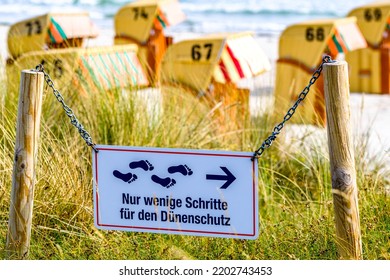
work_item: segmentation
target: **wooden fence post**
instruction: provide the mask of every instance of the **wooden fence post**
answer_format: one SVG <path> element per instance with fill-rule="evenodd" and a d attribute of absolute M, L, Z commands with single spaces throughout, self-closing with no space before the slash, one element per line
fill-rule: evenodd
<path fill-rule="evenodd" d="M 40 121 L 44 79 L 43 73 L 38 72 L 31 70 L 23 70 L 21 76 L 18 109 L 16 138 L 14 163 L 12 179 L 12 185 L 9 216 L 9 220 L 6 246 L 9 258 L 16 259 L 24 259 L 28 258 L 30 242 L 32 215 L 34 191 L 38 145 L 40 126 Z"/>
<path fill-rule="evenodd" d="M 349 94 L 348 64 L 344 61 L 324 64 L 324 76 L 325 98 L 327 121 L 327 130 L 333 195 L 336 229 L 336 237 L 339 254 L 342 259 L 362 259 L 362 248 L 360 226 L 358 204 L 358 195 L 353 144 L 351 133 Z"/>

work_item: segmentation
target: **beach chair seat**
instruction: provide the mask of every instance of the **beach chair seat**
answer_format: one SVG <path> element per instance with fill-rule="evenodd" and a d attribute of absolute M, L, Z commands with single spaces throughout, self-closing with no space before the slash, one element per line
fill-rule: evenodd
<path fill-rule="evenodd" d="M 6 67 L 7 73 L 7 81 L 8 91 L 17 91 L 19 86 L 20 72 L 25 69 L 30 69 L 41 63 L 54 82 L 56 87 L 61 91 L 66 91 L 83 95 L 95 94 L 101 92 L 113 90 L 120 88 L 139 88 L 148 86 L 149 82 L 142 66 L 137 56 L 137 45 L 125 45 L 123 46 L 110 46 L 104 47 L 82 48 L 50 49 L 51 50 L 30 52 L 22 55 Z"/>

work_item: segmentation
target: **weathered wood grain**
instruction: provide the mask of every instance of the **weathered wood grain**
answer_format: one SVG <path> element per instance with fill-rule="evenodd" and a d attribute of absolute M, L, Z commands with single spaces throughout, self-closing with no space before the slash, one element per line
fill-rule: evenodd
<path fill-rule="evenodd" d="M 349 96 L 349 89 L 348 66 L 347 62 L 337 62 L 324 65 L 324 76 L 325 98 L 327 121 L 327 130 L 333 195 L 336 229 L 336 235 L 339 254 L 341 259 L 362 259 L 362 249 L 358 203 L 358 190 L 356 180 L 356 176 L 353 141 L 351 131 Z"/>
<path fill-rule="evenodd" d="M 35 173 L 37 158 L 38 145 L 40 130 L 40 121 L 44 79 L 43 73 L 27 70 L 23 70 L 21 76 L 18 109 L 17 126 L 15 148 L 14 164 L 12 178 L 12 185 L 10 205 L 8 229 L 6 247 L 9 254 L 9 258 L 16 259 L 24 259 L 28 258 L 31 232 L 32 214 L 34 197 Z"/>

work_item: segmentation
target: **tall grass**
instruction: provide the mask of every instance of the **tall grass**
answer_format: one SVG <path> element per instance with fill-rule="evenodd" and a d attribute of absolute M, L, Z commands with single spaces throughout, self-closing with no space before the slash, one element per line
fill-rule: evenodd
<path fill-rule="evenodd" d="M 290 143 L 281 138 L 259 158 L 259 210 L 260 234 L 257 240 L 247 240 L 129 232 L 96 230 L 93 223 L 91 152 L 69 122 L 60 105 L 48 90 L 44 98 L 34 204 L 30 259 L 203 259 L 338 259 L 336 244 L 328 156 L 309 142 L 304 145 L 309 149 L 292 149 Z M 90 133 L 96 143 L 120 145 L 254 151 L 269 134 L 277 121 L 267 114 L 252 118 L 247 125 L 231 130 L 231 121 L 227 117 L 222 124 L 218 116 L 226 109 L 217 104 L 210 107 L 182 87 L 164 87 L 157 93 L 163 97 L 162 105 L 150 108 L 145 99 L 154 93 L 135 89 L 96 93 L 85 96 L 75 95 L 67 100 L 80 121 Z M 360 211 L 364 254 L 364 259 L 390 259 L 390 202 L 385 190 L 388 177 L 376 169 L 366 171 L 364 162 L 357 161 Z M 0 145 L 0 252 L 2 258 L 8 258 L 5 250 L 14 149 L 17 100 L 18 95 L 1 88 Z"/>

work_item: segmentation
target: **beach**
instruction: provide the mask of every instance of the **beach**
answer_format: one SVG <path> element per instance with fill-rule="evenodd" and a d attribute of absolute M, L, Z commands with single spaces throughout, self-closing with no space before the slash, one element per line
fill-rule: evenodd
<path fill-rule="evenodd" d="M 361 93 L 351 92 L 350 98 L 351 122 L 351 130 L 354 136 L 356 145 L 364 145 L 358 143 L 361 139 L 365 139 L 367 162 L 370 162 L 373 158 L 382 163 L 384 170 L 390 171 L 390 131 L 387 126 L 390 119 L 390 95 L 386 94 L 381 95 L 377 94 Z M 274 104 L 274 87 L 276 71 L 276 62 L 278 58 L 278 48 L 279 38 L 278 34 L 268 34 L 254 37 L 270 60 L 272 66 L 271 70 L 259 76 L 252 81 L 245 81 L 244 86 L 251 88 L 250 103 L 250 111 L 253 116 L 272 111 Z M 326 129 L 310 125 L 305 125 L 287 124 L 284 129 L 286 140 L 298 147 L 302 147 L 301 142 L 304 141 L 311 143 L 307 148 L 312 149 L 311 145 L 313 145 L 318 149 L 322 149 L 325 154 L 327 152 Z M 84 46 L 88 47 L 113 45 L 114 31 L 109 27 L 101 28 L 98 38 L 88 40 Z M 0 46 L 2 62 L 2 72 L 5 68 L 5 63 L 7 56 L 7 36 L 9 25 L 0 25 Z M 202 34 L 187 32 L 167 34 L 173 36 L 175 42 L 185 39 L 202 36 Z M 280 116 L 281 122 L 284 116 Z"/>
<path fill-rule="evenodd" d="M 315 70 L 325 52 L 340 60 L 351 57 L 345 53 L 367 46 L 352 18 L 335 19 L 342 17 L 356 5 L 372 1 L 366 0 L 316 2 L 303 0 L 214 0 L 181 0 L 187 19 L 174 26 L 166 26 L 158 7 L 153 4 L 154 13 L 130 6 L 120 29 L 114 15 L 127 0 L 60 0 L 55 3 L 45 0 L 17 0 L 0 3 L 0 72 L 2 79 L 0 130 L 2 143 L 0 169 L 0 233 L 4 259 L 107 260 L 127 261 L 146 260 L 326 260 L 349 259 L 390 260 L 389 242 L 390 182 L 390 94 L 350 92 L 347 117 L 353 146 L 340 152 L 328 147 L 328 135 L 341 136 L 337 128 L 330 132 L 328 127 L 297 123 L 316 121 L 324 116 L 322 85 L 330 85 Z M 350 59 L 349 72 L 352 80 L 369 91 L 386 90 L 386 60 L 378 61 L 378 48 L 384 50 L 386 38 L 390 38 L 390 9 L 386 9 L 386 33 L 379 32 L 381 43 L 360 53 L 358 67 Z M 74 7 L 88 10 L 99 31 L 97 38 L 84 39 L 82 49 L 60 49 L 81 42 L 80 38 L 96 35 L 89 29 L 82 35 L 73 33 L 91 25 L 85 14 L 83 24 L 73 18 L 59 24 L 61 15 L 48 14 L 45 21 L 30 17 L 47 14 L 52 7 L 64 11 Z M 30 102 L 40 96 L 38 86 L 24 87 L 30 95 L 26 99 L 18 98 L 20 69 L 33 69 L 40 62 L 48 74 L 41 104 Z M 26 43 L 22 45 L 16 31 L 10 48 L 14 58 L 8 60 L 7 35 L 11 24 L 27 18 L 20 26 Z M 185 39 L 210 37 L 177 45 L 178 53 L 172 48 L 162 65 L 158 64 L 171 41 L 159 35 L 159 31 L 172 38 L 174 45 Z M 126 45 L 111 47 L 116 42 L 130 42 L 129 26 L 134 31 L 144 31 L 138 47 Z M 14 232 L 27 238 L 13 236 L 17 214 L 26 212 L 27 228 Z M 34 162 L 27 161 L 20 143 L 34 151 Z M 41 43 L 37 55 L 21 56 L 37 42 Z M 287 29 L 291 23 L 327 18 L 317 25 L 312 22 Z M 263 143 L 268 147 L 257 160 L 252 155 Z M 141 17 L 150 19 L 152 30 L 138 25 Z M 356 45 L 348 45 L 342 35 L 351 34 Z M 146 48 L 142 46 L 148 37 L 153 41 Z M 32 129 L 36 137 L 24 132 L 26 127 Z M 244 33 L 245 40 L 229 34 Z M 343 146 L 349 139 L 334 140 Z M 312 103 L 319 114 L 313 117 Z M 25 114 L 21 108 L 32 104 Z M 46 48 L 54 48 L 48 58 Z M 248 108 L 251 119 L 242 112 Z M 369 10 L 369 16 L 381 17 Z M 336 101 L 331 104 L 335 107 L 343 103 Z M 257 43 L 265 55 L 256 47 L 252 43 Z M 375 56 L 365 56 L 369 52 L 375 52 Z M 155 78 L 160 66 L 162 74 Z M 118 275 L 116 268 L 108 270 Z M 280 95 L 289 99 L 284 103 Z"/>

